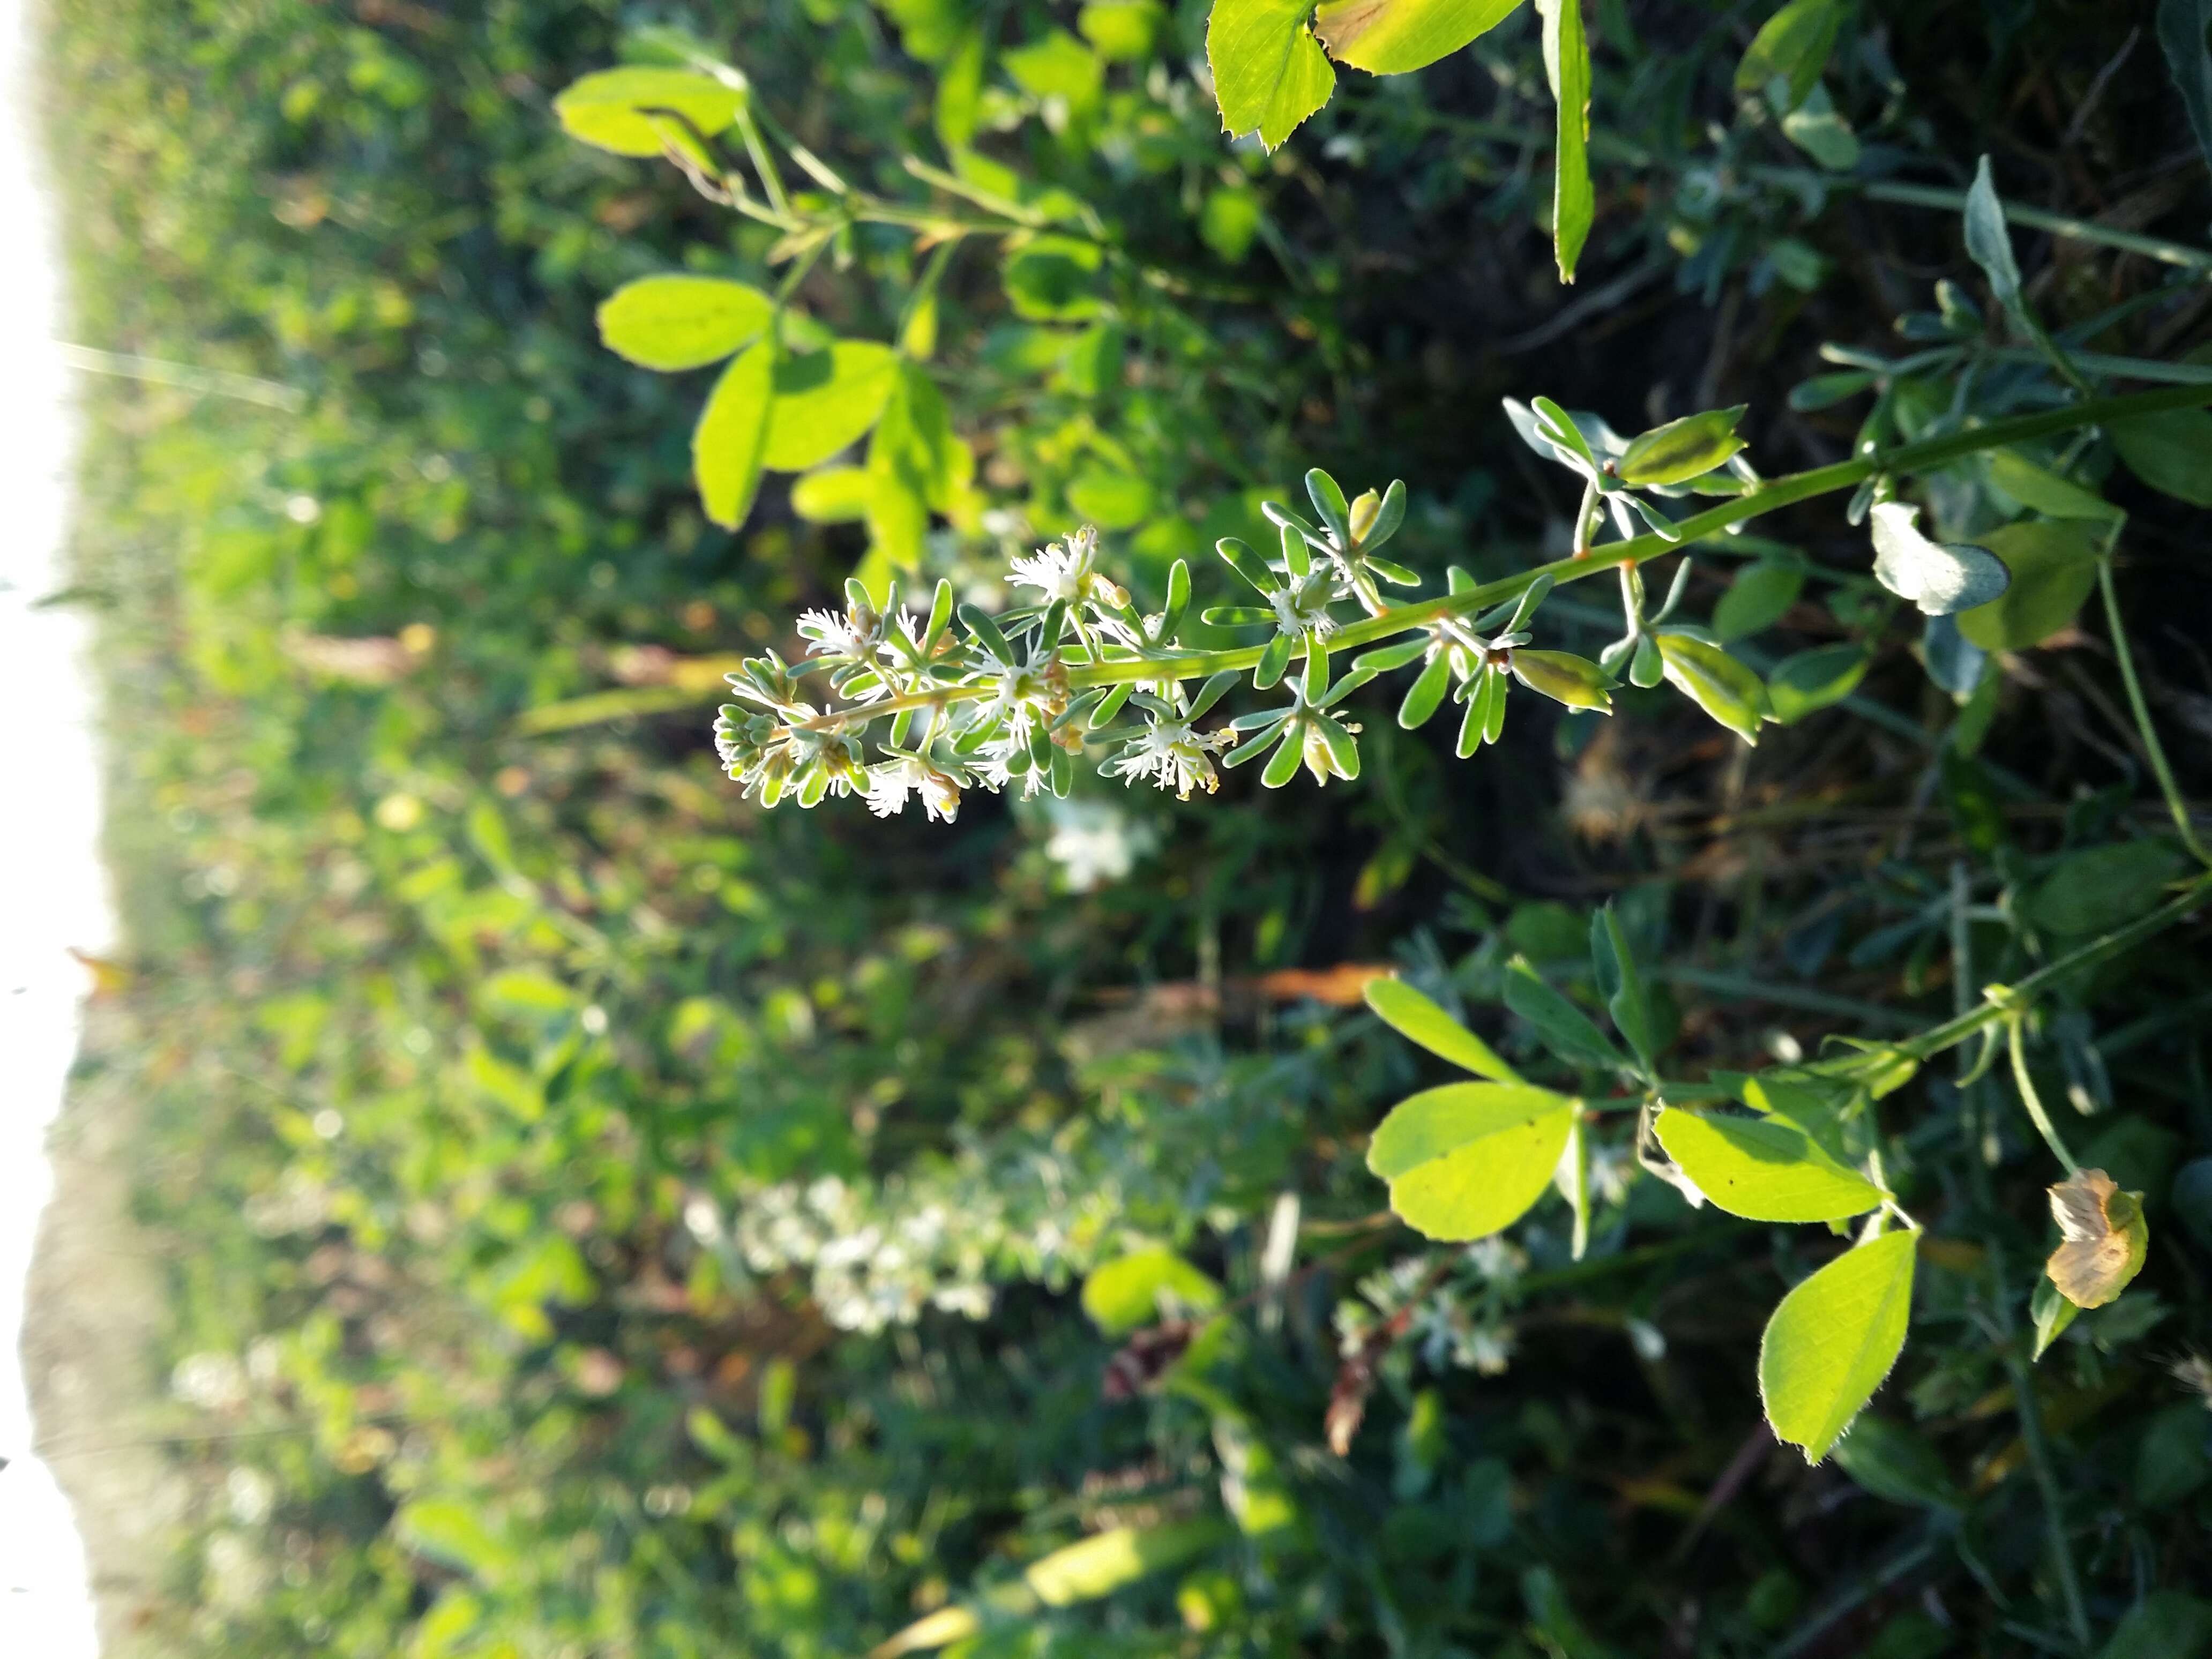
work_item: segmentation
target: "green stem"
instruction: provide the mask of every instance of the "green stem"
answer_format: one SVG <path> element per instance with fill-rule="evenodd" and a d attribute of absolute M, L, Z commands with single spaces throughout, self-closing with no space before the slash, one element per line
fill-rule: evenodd
<path fill-rule="evenodd" d="M 2098 938 L 2014 984 L 2000 997 L 1986 997 L 1972 1009 L 1896 1047 L 1899 1053 L 1923 1061 L 1966 1040 L 1991 1024 L 2030 1004 L 2036 995 L 2068 978 L 2160 933 L 2203 905 L 2212 894 L 2212 875 L 2194 880 L 2179 896 L 2135 921 Z"/>
<path fill-rule="evenodd" d="M 2153 724 L 2131 653 L 2112 577 L 2112 561 L 2109 550 L 2098 560 L 2098 578 L 2112 643 L 2136 723 L 2162 793 L 2185 845 L 2199 863 L 2212 868 L 2212 857 L 2198 837 L 2189 810 Z"/>
<path fill-rule="evenodd" d="M 2024 1013 L 2015 1009 L 2008 1021 L 2007 1039 L 2015 1085 L 2026 1110 L 2051 1152 L 2069 1175 L 2078 1174 L 2080 1166 L 2057 1133 L 2030 1075 L 2025 1057 L 2023 1032 L 2026 1023 Z"/>

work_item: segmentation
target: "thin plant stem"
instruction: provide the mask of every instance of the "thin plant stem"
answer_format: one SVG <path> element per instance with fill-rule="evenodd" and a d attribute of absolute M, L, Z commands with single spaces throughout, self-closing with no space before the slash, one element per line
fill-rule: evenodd
<path fill-rule="evenodd" d="M 2007 1039 L 2014 1082 L 2027 1112 L 2049 1149 L 2070 1175 L 2078 1174 L 2081 1168 L 2056 1131 L 2030 1074 L 2025 1057 L 2023 1035 L 2026 1021 L 2024 1013 L 2015 1011 L 2008 1021 Z"/>
<path fill-rule="evenodd" d="M 2109 550 L 2098 560 L 2098 578 L 2113 647 L 2138 731 L 2163 795 L 2185 846 L 2200 864 L 2212 868 L 2212 858 L 2197 833 L 2191 813 L 2154 726 L 2135 664 L 2115 587 Z"/>

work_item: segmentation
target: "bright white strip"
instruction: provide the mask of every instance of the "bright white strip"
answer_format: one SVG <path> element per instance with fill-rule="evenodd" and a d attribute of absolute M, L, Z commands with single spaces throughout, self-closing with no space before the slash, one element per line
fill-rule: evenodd
<path fill-rule="evenodd" d="M 66 951 L 106 950 L 113 926 L 98 851 L 100 799 L 84 663 L 88 629 L 74 609 L 33 610 L 33 601 L 64 586 L 60 559 L 74 430 L 66 369 L 52 342 L 60 331 L 58 256 L 35 120 L 25 0 L 0 0 L 0 224 L 8 227 L 8 253 L 0 268 L 0 498 L 7 518 L 0 536 L 0 795 L 8 804 L 0 815 L 0 1455 L 10 1460 L 0 1474 L 0 1654 L 43 1659 L 90 1659 L 97 1651 L 82 1550 L 71 1514 L 45 1466 L 29 1456 L 31 1430 L 17 1347 L 25 1280 L 37 1219 L 52 1186 L 42 1144 L 76 1048 L 86 972 Z"/>

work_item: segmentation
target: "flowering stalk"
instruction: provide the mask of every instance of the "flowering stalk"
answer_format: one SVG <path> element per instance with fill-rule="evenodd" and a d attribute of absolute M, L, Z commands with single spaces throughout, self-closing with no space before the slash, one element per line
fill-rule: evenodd
<path fill-rule="evenodd" d="M 966 787 L 1068 793 L 1076 755 L 1103 745 L 1102 773 L 1189 793 L 1218 788 L 1217 764 L 1232 767 L 1273 750 L 1262 781 L 1278 787 L 1304 766 L 1317 781 L 1358 775 L 1357 733 L 1335 705 L 1382 672 L 1422 664 L 1398 715 L 1402 726 L 1423 724 L 1450 690 L 1467 708 L 1458 750 L 1464 757 L 1499 735 L 1508 679 L 1569 705 L 1609 712 L 1613 674 L 1649 642 L 1659 661 L 1631 675 L 1641 684 L 1663 678 L 1751 741 L 1765 713 L 1763 686 L 1699 630 L 1678 625 L 1646 635 L 1638 584 L 1630 583 L 1630 636 L 1603 666 L 1566 653 L 1525 649 L 1534 610 L 1555 585 L 1642 565 L 1694 541 L 1799 501 L 2063 431 L 2212 402 L 2212 386 L 2173 386 L 2010 418 L 1751 485 L 1735 462 L 1734 410 L 1687 417 L 1601 453 L 1561 410 L 1540 399 L 1529 441 L 1589 477 L 1625 533 L 1633 514 L 1664 526 L 1486 584 L 1455 569 L 1447 594 L 1393 607 L 1382 602 L 1379 585 L 1414 586 L 1419 577 L 1376 552 L 1403 523 L 1403 484 L 1349 501 L 1326 472 L 1307 474 L 1319 525 L 1273 502 L 1265 510 L 1282 535 L 1277 559 L 1226 538 L 1218 551 L 1265 604 L 1207 610 L 1210 625 L 1269 629 L 1264 642 L 1222 651 L 1176 651 L 1174 643 L 1190 601 L 1189 570 L 1176 562 L 1163 611 L 1140 615 L 1122 587 L 1099 570 L 1097 532 L 1088 528 L 1013 564 L 1010 584 L 1036 590 L 1037 602 L 998 614 L 960 605 L 957 635 L 951 585 L 939 581 L 926 621 L 901 608 L 895 588 L 882 610 L 853 581 L 845 612 L 811 611 L 800 621 L 810 658 L 791 665 L 772 653 L 745 662 L 714 729 L 726 772 L 765 804 L 861 793 L 878 814 L 897 812 L 917 793 L 932 817 L 950 821 Z M 1219 732 L 1196 724 L 1244 674 L 1260 692 L 1275 689 L 1294 662 L 1303 663 L 1285 705 L 1240 717 Z M 1729 497 L 1678 522 L 1631 492 L 1632 487 Z M 1332 682 L 1330 656 L 1416 632 L 1423 637 L 1359 656 Z M 805 683 L 817 675 L 840 702 L 816 704 Z M 884 720 L 890 724 L 871 761 L 862 739 Z M 1353 603 L 1367 614 L 1340 623 L 1334 609 Z"/>

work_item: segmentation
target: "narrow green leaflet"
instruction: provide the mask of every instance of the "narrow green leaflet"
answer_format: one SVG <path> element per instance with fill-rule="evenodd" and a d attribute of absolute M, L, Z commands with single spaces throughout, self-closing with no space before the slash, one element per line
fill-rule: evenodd
<path fill-rule="evenodd" d="M 1526 1085 L 1483 1083 L 1448 1085 L 1414 1095 L 1394 1108 L 1376 1128 L 1366 1160 L 1371 1172 L 1389 1183 L 1391 1208 L 1410 1225 L 1431 1238 L 1457 1241 L 1486 1237 L 1513 1223 L 1533 1206 L 1551 1182 L 1566 1145 L 1577 1104 L 1567 1097 Z"/>
<path fill-rule="evenodd" d="M 1720 466 L 1746 447 L 1735 428 L 1747 410 L 1747 404 L 1682 416 L 1641 434 L 1628 443 L 1616 466 L 1620 481 L 1635 487 L 1685 483 Z"/>
<path fill-rule="evenodd" d="M 1553 234 L 1557 266 L 1563 282 L 1571 283 L 1595 216 L 1595 197 L 1587 158 L 1592 69 L 1579 0 L 1535 0 L 1543 24 L 1542 44 L 1546 69 L 1557 107 Z"/>
<path fill-rule="evenodd" d="M 2048 1276 L 2039 1278 L 2031 1297 L 2030 1313 L 2034 1332 L 2032 1361 L 2039 1361 L 2052 1343 L 2071 1325 L 2081 1309 L 2064 1295 Z"/>
<path fill-rule="evenodd" d="M 1629 1043 L 1648 1074 L 1652 1071 L 1656 1052 L 1652 1013 L 1648 993 L 1640 970 L 1621 931 L 1614 908 L 1609 903 L 1593 914 L 1590 939 L 1594 973 L 1614 1025 Z"/>
<path fill-rule="evenodd" d="M 1665 679 L 1718 722 L 1755 745 L 1761 721 L 1768 713 L 1767 691 L 1755 672 L 1718 647 L 1683 634 L 1662 632 L 1653 636 L 1662 659 Z"/>
<path fill-rule="evenodd" d="M 2108 430 L 2123 462 L 2143 483 L 2164 494 L 2199 507 L 2212 507 L 2212 412 L 2193 409 L 2166 411 L 2112 423 Z"/>
<path fill-rule="evenodd" d="M 772 339 L 755 344 L 735 359 L 720 377 L 703 410 L 693 438 L 694 471 L 704 511 L 710 521 L 732 531 L 742 525 L 750 510 L 759 484 L 768 429 L 776 355 Z"/>
<path fill-rule="evenodd" d="M 1192 1312 L 1207 1312 L 1220 1305 L 1221 1287 L 1210 1277 L 1164 1245 L 1139 1249 L 1096 1267 L 1085 1279 L 1079 1299 L 1085 1312 L 1107 1335 L 1118 1335 L 1154 1322 L 1173 1307 Z"/>
<path fill-rule="evenodd" d="M 1332 58 L 1380 76 L 1414 71 L 1460 50 L 1510 15 L 1522 0 L 1330 0 L 1320 6 L 1315 20 L 1316 30 Z"/>
<path fill-rule="evenodd" d="M 1817 83 L 1833 46 L 1844 15 L 1843 0 L 1794 0 L 1765 21 L 1741 60 L 1733 83 L 1738 96 L 1764 95 L 1778 76 L 1786 83 L 1790 108 L 1802 102 Z"/>
<path fill-rule="evenodd" d="M 1760 560 L 1741 568 L 1714 610 L 1712 629 L 1724 643 L 1754 635 L 1773 624 L 1796 603 L 1804 586 L 1804 572 L 1798 565 L 1781 561 Z"/>
<path fill-rule="evenodd" d="M 1705 1114 L 1670 1107 L 1662 1111 L 1654 1125 L 1658 1139 L 1675 1164 L 1718 1208 L 1748 1219 L 1773 1222 L 1817 1222 L 1864 1213 L 1880 1205 L 1882 1194 L 1870 1182 L 1832 1158 L 1798 1127 L 1773 1118 L 1751 1118 Z"/>
<path fill-rule="evenodd" d="M 2119 522 L 2126 514 L 2095 493 L 2032 461 L 2016 449 L 2002 448 L 1990 452 L 1984 459 L 1988 483 L 2021 506 L 2056 519 Z"/>
<path fill-rule="evenodd" d="M 1609 714 L 1613 711 L 1607 690 L 1611 678 L 1595 664 L 1571 653 L 1518 647 L 1512 651 L 1509 672 L 1522 684 L 1566 706 Z"/>
<path fill-rule="evenodd" d="M 817 465 L 860 438 L 875 424 L 893 389 L 899 363 L 891 349 L 872 341 L 841 340 L 825 349 L 794 356 L 776 364 L 773 400 L 762 461 L 771 471 L 802 471 Z"/>
<path fill-rule="evenodd" d="M 1909 1320 L 1917 1233 L 1892 1231 L 1844 1253 L 1792 1289 L 1776 1309 L 1762 1336 L 1758 1374 L 1767 1419 L 1778 1437 L 1802 1447 L 1809 1463 L 1819 1463 L 1890 1371 L 1900 1351 Z"/>
<path fill-rule="evenodd" d="M 1516 957 L 1509 965 L 1504 981 L 1504 996 L 1509 1008 L 1534 1026 L 1542 1042 L 1554 1054 L 1573 1065 L 1629 1069 L 1628 1060 L 1584 1013 L 1540 977 L 1524 958 Z"/>
<path fill-rule="evenodd" d="M 2212 49 L 2208 49 L 2208 30 L 2212 28 L 2212 0 L 2161 0 L 2157 16 L 2157 33 L 2171 76 L 2187 112 L 2190 123 L 2208 163 L 2212 163 Z"/>
<path fill-rule="evenodd" d="M 1960 635 L 1984 651 L 2021 650 L 2037 645 L 2072 622 L 2094 587 L 2100 532 L 2086 520 L 2020 521 L 1990 532 L 1985 538 L 1987 549 L 2004 564 L 2010 578 L 2005 592 L 1993 602 L 1960 613 L 1955 620 Z"/>
<path fill-rule="evenodd" d="M 1843 700 L 1856 689 L 1871 663 L 1870 654 L 1859 645 L 1844 643 L 1811 648 L 1784 659 L 1769 675 L 1767 687 L 1773 714 L 1781 724 L 1790 724 Z"/>
<path fill-rule="evenodd" d="M 775 307 L 768 295 L 746 283 L 684 274 L 650 276 L 624 285 L 600 305 L 596 316 L 602 340 L 611 349 L 640 366 L 667 373 L 696 368 L 725 358 L 757 337 L 768 325 Z"/>
<path fill-rule="evenodd" d="M 1327 103 L 1334 85 L 1334 72 L 1305 21 L 1312 7 L 1303 0 L 1218 0 L 1207 21 L 1206 50 L 1224 128 L 1233 137 L 1256 131 L 1267 149 L 1278 148 L 1295 128 Z"/>
<path fill-rule="evenodd" d="M 569 135 L 596 147 L 629 156 L 653 156 L 662 154 L 664 137 L 696 151 L 681 125 L 647 112 L 668 111 L 680 116 L 702 136 L 710 137 L 726 129 L 748 100 L 746 91 L 711 76 L 687 70 L 635 66 L 611 70 L 583 76 L 555 99 L 554 111 Z"/>
<path fill-rule="evenodd" d="M 1929 616 L 1948 616 L 1988 603 L 2002 595 L 2011 579 L 2006 566 L 1986 549 L 1972 544 L 1936 543 L 1917 529 L 1918 507 L 1892 500 L 1874 504 L 1868 517 L 1875 555 L 1875 574 L 1882 585 Z"/>
<path fill-rule="evenodd" d="M 1450 1017 L 1442 1007 L 1400 979 L 1380 977 L 1368 981 L 1364 992 L 1368 1006 L 1382 1020 L 1405 1038 L 1449 1062 L 1482 1077 L 1505 1083 L 1519 1083 L 1518 1076 L 1484 1041 Z"/>

